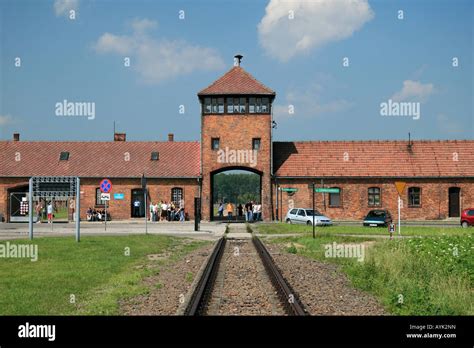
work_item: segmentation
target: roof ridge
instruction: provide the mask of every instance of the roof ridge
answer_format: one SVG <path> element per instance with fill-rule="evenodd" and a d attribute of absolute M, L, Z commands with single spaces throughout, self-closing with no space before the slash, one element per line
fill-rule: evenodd
<path fill-rule="evenodd" d="M 223 94 L 221 95 L 243 94 L 252 94 L 275 95 L 276 93 L 270 88 L 258 80 L 250 73 L 240 66 L 234 66 L 206 87 L 198 92 L 198 96 L 205 95 L 216 95 Z"/>
<path fill-rule="evenodd" d="M 288 140 L 290 141 L 273 141 L 273 143 L 408 143 L 408 140 L 298 140 L 294 141 Z M 453 143 L 474 143 L 474 140 L 466 139 L 438 139 L 434 140 L 426 139 L 422 139 L 418 140 L 411 140 L 412 143 L 444 143 L 448 142 Z"/>
<path fill-rule="evenodd" d="M 209 85 L 198 92 L 198 95 L 202 92 L 210 88 L 216 84 L 221 78 L 229 73 L 236 68 L 238 67 L 234 66 L 232 68 L 228 70 L 221 76 L 215 80 Z"/>

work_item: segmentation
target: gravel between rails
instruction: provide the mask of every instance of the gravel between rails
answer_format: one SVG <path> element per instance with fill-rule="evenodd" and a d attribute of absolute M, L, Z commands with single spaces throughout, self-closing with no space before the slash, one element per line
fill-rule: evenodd
<path fill-rule="evenodd" d="M 148 277 L 144 279 L 143 284 L 150 289 L 148 294 L 140 295 L 120 302 L 121 315 L 175 315 L 181 303 L 182 296 L 186 296 L 196 275 L 208 256 L 212 252 L 213 244 L 209 244 L 195 250 L 185 255 L 181 259 L 176 262 L 170 262 L 161 267 L 159 274 Z"/>
<path fill-rule="evenodd" d="M 278 298 L 277 293 L 271 282 L 265 270 L 261 260 L 251 240 L 234 240 L 228 240 L 220 263 L 216 280 L 205 315 L 286 315 L 285 311 Z"/>
<path fill-rule="evenodd" d="M 281 246 L 264 242 L 264 243 L 282 274 L 292 287 L 311 315 L 354 315 L 358 316 L 369 315 L 387 315 L 386 311 L 373 296 L 357 289 L 353 288 L 346 276 L 339 270 L 337 265 L 325 263 L 310 259 L 300 255 L 290 254 L 285 251 Z"/>

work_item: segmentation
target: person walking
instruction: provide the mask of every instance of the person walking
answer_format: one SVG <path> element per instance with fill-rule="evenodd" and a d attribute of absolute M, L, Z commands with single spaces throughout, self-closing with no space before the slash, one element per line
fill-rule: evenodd
<path fill-rule="evenodd" d="M 141 202 L 137 199 L 136 199 L 133 204 L 134 208 L 134 217 L 139 217 L 140 213 L 140 204 Z"/>
<path fill-rule="evenodd" d="M 41 216 L 43 208 L 42 203 L 39 201 L 38 201 L 35 207 L 35 210 L 37 218 L 36 223 L 41 223 Z"/>
<path fill-rule="evenodd" d="M 262 217 L 262 206 L 260 202 L 257 202 L 257 216 L 256 221 L 261 221 Z"/>
<path fill-rule="evenodd" d="M 150 215 L 149 220 L 150 221 L 154 221 L 154 205 L 152 201 L 150 201 L 149 210 Z"/>
<path fill-rule="evenodd" d="M 219 204 L 218 211 L 218 217 L 222 219 L 223 217 L 224 206 L 222 202 Z"/>
<path fill-rule="evenodd" d="M 161 205 L 161 210 L 162 208 L 161 215 L 161 221 L 165 221 L 167 217 L 167 213 L 168 207 L 166 203 L 166 201 L 164 201 Z"/>
<path fill-rule="evenodd" d="M 170 207 L 170 221 L 175 221 L 176 212 L 176 208 L 174 202 L 171 202 Z"/>
<path fill-rule="evenodd" d="M 184 222 L 185 220 L 185 215 L 184 204 L 184 200 L 182 199 L 180 200 L 179 213 L 179 218 L 180 216 L 179 220 L 180 222 Z"/>
<path fill-rule="evenodd" d="M 253 220 L 253 201 L 249 201 L 248 206 L 248 222 L 254 221 Z"/>
<path fill-rule="evenodd" d="M 252 214 L 253 212 L 253 222 L 257 221 L 258 217 L 258 203 L 256 202 L 254 202 L 253 207 Z"/>
<path fill-rule="evenodd" d="M 243 215 L 243 208 L 242 204 L 239 204 L 237 209 L 238 211 L 238 216 L 240 219 Z"/>
<path fill-rule="evenodd" d="M 231 221 L 232 219 L 234 208 L 231 202 L 228 202 L 227 206 L 226 207 L 228 221 Z"/>
<path fill-rule="evenodd" d="M 153 205 L 153 221 L 156 222 L 158 221 L 159 217 L 158 212 L 159 210 L 159 206 L 158 201 L 157 203 Z"/>

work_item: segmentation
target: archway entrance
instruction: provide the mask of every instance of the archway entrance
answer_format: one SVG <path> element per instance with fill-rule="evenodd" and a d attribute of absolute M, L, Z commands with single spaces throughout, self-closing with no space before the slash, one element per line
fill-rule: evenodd
<path fill-rule="evenodd" d="M 460 188 L 458 187 L 450 187 L 448 192 L 449 198 L 449 217 L 459 217 L 460 215 Z"/>
<path fill-rule="evenodd" d="M 245 221 L 245 205 L 249 202 L 261 202 L 262 173 L 254 169 L 243 167 L 231 167 L 214 171 L 211 175 L 211 201 L 210 214 L 211 220 L 228 220 L 227 207 L 228 202 L 232 204 L 233 211 L 231 221 Z M 219 208 L 222 203 L 221 211 Z"/>

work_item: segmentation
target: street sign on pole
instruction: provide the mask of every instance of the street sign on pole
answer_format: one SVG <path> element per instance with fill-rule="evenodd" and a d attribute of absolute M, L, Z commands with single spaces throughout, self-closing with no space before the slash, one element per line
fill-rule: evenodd
<path fill-rule="evenodd" d="M 296 192 L 299 190 L 296 188 L 280 188 L 280 191 L 287 192 Z"/>
<path fill-rule="evenodd" d="M 112 190 L 112 183 L 109 179 L 105 178 L 106 179 L 101 180 L 99 187 L 100 187 L 101 195 L 101 200 L 105 201 L 105 207 L 104 212 L 105 218 L 104 223 L 105 221 L 104 228 L 106 232 L 107 220 L 107 203 L 110 199 L 110 193 Z"/>
<path fill-rule="evenodd" d="M 406 182 L 400 182 L 398 181 L 394 183 L 398 193 L 401 196 L 403 196 L 404 191 L 406 184 Z"/>
<path fill-rule="evenodd" d="M 108 179 L 103 179 L 100 183 L 100 191 L 103 193 L 110 193 L 112 190 L 112 182 Z"/>
<path fill-rule="evenodd" d="M 314 191 L 318 193 L 339 193 L 340 191 L 340 189 L 338 188 L 315 188 Z"/>

